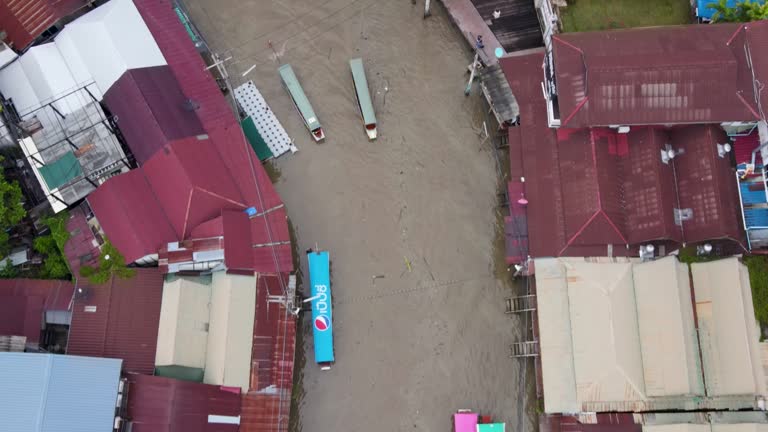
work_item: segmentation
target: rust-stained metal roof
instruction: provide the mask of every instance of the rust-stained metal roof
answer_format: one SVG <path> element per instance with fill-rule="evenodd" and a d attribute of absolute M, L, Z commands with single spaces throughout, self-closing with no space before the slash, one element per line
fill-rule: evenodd
<path fill-rule="evenodd" d="M 77 294 L 74 304 L 67 349 L 67 354 L 100 357 L 123 358 L 123 371 L 147 374 L 153 374 L 162 296 L 163 276 L 158 268 L 138 268 L 134 277 L 127 279 L 113 277 L 108 283 L 101 285 L 91 285 L 81 280 L 78 284 L 78 288 L 83 288 L 83 292 Z"/>
<path fill-rule="evenodd" d="M 72 274 L 79 275 L 79 270 L 82 265 L 96 265 L 100 252 L 99 245 L 104 241 L 97 238 L 88 222 L 84 208 L 88 204 L 83 204 L 74 208 L 69 211 L 69 219 L 66 224 L 67 231 L 70 233 L 70 238 L 66 243 L 64 249 L 64 254 L 69 264 Z"/>
<path fill-rule="evenodd" d="M 285 308 L 275 303 L 268 303 L 267 298 L 270 294 L 274 295 L 282 292 L 282 286 L 288 283 L 287 274 L 266 276 L 260 275 L 257 282 L 257 304 L 252 357 L 251 382 L 251 391 L 243 397 L 240 432 L 248 432 L 287 431 L 293 378 L 294 358 L 294 349 L 296 337 L 296 319 L 286 312 Z M 270 392 L 260 391 L 270 387 Z"/>
<path fill-rule="evenodd" d="M 753 101 L 753 93 L 739 84 L 739 62 L 726 44 L 739 25 L 735 24 L 672 26 L 596 32 L 559 34 L 553 37 L 557 97 L 562 126 L 573 127 L 624 125 L 642 125 L 694 123 L 717 123 L 729 121 L 750 121 L 758 118 Z"/>
<path fill-rule="evenodd" d="M 641 424 L 636 424 L 632 413 L 605 413 L 605 414 L 595 414 L 596 423 L 581 423 L 577 416 L 555 415 L 540 414 L 539 419 L 539 428 L 540 432 L 640 432 L 644 429 Z"/>
<path fill-rule="evenodd" d="M 630 150 L 628 160 L 625 165 L 624 194 L 626 198 L 626 226 L 632 228 L 628 230 L 628 242 L 632 244 L 658 239 L 682 242 L 682 233 L 680 227 L 675 224 L 674 215 L 669 209 L 677 206 L 677 198 L 673 166 L 661 162 L 660 152 L 669 141 L 668 133 L 663 129 L 655 127 L 636 127 L 627 135 Z"/>
<path fill-rule="evenodd" d="M 0 29 L 6 32 L 8 41 L 18 50 L 26 48 L 31 42 L 59 20 L 87 4 L 87 0 L 0 0 Z"/>
<path fill-rule="evenodd" d="M 683 222 L 683 237 L 688 242 L 697 242 L 721 238 L 732 239 L 742 244 L 744 237 L 744 233 L 741 226 L 741 218 L 735 172 L 728 157 L 719 158 L 716 144 L 728 142 L 728 138 L 722 129 L 715 125 L 683 127 L 672 129 L 670 136 L 673 147 L 683 149 L 684 153 L 673 159 L 677 173 L 680 208 L 692 210 L 692 218 Z"/>
<path fill-rule="evenodd" d="M 69 281 L 24 279 L 0 279 L 0 335 L 9 335 L 26 336 L 28 342 L 39 343 L 43 319 L 45 311 L 69 311 L 74 290 L 74 286 Z"/>
<path fill-rule="evenodd" d="M 127 417 L 131 423 L 131 431 L 136 432 L 237 432 L 239 428 L 237 424 L 209 423 L 208 415 L 229 416 L 235 417 L 241 414 L 241 398 L 238 393 L 218 386 L 185 381 L 162 377 L 136 374 L 127 374 L 129 383 L 128 394 Z"/>
<path fill-rule="evenodd" d="M 544 100 L 529 88 L 541 77 L 541 54 L 518 57 L 505 57 L 501 63 L 514 91 L 522 94 L 520 125 L 509 129 L 509 141 L 512 178 L 525 177 L 525 196 L 527 200 L 529 254 L 534 257 L 559 256 L 615 256 L 638 255 L 637 245 L 653 241 L 670 249 L 684 241 L 690 243 L 727 238 L 740 244 L 743 239 L 733 172 L 727 158 L 718 158 L 716 144 L 727 142 L 724 133 L 717 125 L 696 125 L 674 128 L 633 126 L 628 134 L 619 134 L 613 129 L 604 128 L 552 130 L 548 128 Z M 661 151 L 667 144 L 686 150 L 667 165 L 661 161 Z M 677 208 L 693 210 L 692 218 L 682 222 L 682 228 L 674 222 Z"/>
<path fill-rule="evenodd" d="M 759 102 L 758 111 L 762 118 L 766 119 L 768 107 L 768 92 L 763 87 L 768 80 L 768 19 L 740 25 L 729 41 L 728 44 L 739 63 L 739 81 L 740 89 L 746 94 L 752 94 L 753 84 L 757 85 L 758 93 L 750 103 Z"/>

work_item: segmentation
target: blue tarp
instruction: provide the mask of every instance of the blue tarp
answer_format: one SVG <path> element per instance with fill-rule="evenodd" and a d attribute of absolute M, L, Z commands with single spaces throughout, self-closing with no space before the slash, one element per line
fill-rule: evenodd
<path fill-rule="evenodd" d="M 697 0 L 697 16 L 700 18 L 704 18 L 710 20 L 715 12 L 715 10 L 707 6 L 713 3 L 718 3 L 719 0 Z M 734 7 L 738 3 L 744 2 L 742 0 L 727 0 L 726 4 L 730 8 Z M 758 0 L 756 1 L 762 4 L 765 0 Z M 757 0 L 751 0 L 754 2 Z"/>
<path fill-rule="evenodd" d="M 319 363 L 334 363 L 332 313 L 332 304 L 329 268 L 329 253 L 325 251 L 311 251 L 307 253 L 311 290 L 311 297 L 315 299 L 311 301 L 312 310 L 315 362 Z"/>

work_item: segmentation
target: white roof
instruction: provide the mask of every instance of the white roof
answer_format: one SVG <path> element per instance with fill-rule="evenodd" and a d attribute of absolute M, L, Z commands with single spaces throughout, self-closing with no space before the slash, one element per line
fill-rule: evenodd
<path fill-rule="evenodd" d="M 130 69 L 158 66 L 167 64 L 160 50 L 138 11 L 131 0 L 112 0 L 67 25 L 63 43 L 75 46 L 80 55 L 68 60 L 71 70 L 82 71 L 84 66 L 90 73 L 102 93 L 106 92 L 117 79 L 126 71 Z"/>
<path fill-rule="evenodd" d="M 85 63 L 83 61 L 77 46 L 77 44 L 73 37 L 73 30 L 67 25 L 64 29 L 57 34 L 54 43 L 64 59 L 68 67 L 74 81 L 80 86 L 93 82 L 93 78 Z M 91 89 L 97 99 L 101 100 L 103 96 L 98 86 L 93 86 L 95 89 Z"/>
<path fill-rule="evenodd" d="M 158 337 L 155 365 L 160 366 L 173 365 L 204 369 L 206 357 L 211 297 L 211 285 L 200 278 L 192 277 L 173 277 L 164 283 Z"/>
<path fill-rule="evenodd" d="M 759 349 L 759 333 L 753 310 L 751 290 L 747 268 L 734 257 L 716 261 L 692 264 L 692 270 L 704 372 L 709 394 L 714 396 L 756 394 L 765 396 L 765 375 L 763 371 Z"/>
<path fill-rule="evenodd" d="M 203 381 L 209 384 L 241 387 L 244 393 L 249 390 L 256 298 L 256 278 L 252 276 L 231 275 L 224 272 L 213 272 L 213 278 L 209 332 L 205 371 Z"/>
<path fill-rule="evenodd" d="M 698 365 L 698 342 L 696 337 L 690 289 L 690 279 L 687 266 L 671 256 L 662 259 L 635 265 L 633 270 L 645 385 L 648 396 L 653 397 L 684 395 L 704 395 L 704 389 L 701 371 Z"/>
<path fill-rule="evenodd" d="M 12 99 L 14 105 L 19 113 L 22 117 L 30 111 L 39 107 L 41 104 L 33 86 L 24 69 L 19 59 L 0 70 L 0 90 L 6 98 Z"/>

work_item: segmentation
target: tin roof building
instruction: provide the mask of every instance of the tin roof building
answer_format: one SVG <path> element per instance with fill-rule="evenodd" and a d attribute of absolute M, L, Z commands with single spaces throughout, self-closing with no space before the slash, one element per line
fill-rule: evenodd
<path fill-rule="evenodd" d="M 24 279 L 0 279 L 0 336 L 25 336 L 28 345 L 35 347 L 40 343 L 44 325 L 61 321 L 58 316 L 64 316 L 64 322 L 71 312 L 71 306 L 74 290 L 74 286 L 69 281 Z"/>
<path fill-rule="evenodd" d="M 211 277 L 183 277 L 169 276 L 164 286 L 155 363 L 158 369 L 173 371 L 172 365 L 186 371 L 191 369 L 198 370 L 202 383 L 241 388 L 245 394 L 250 388 L 251 355 L 253 340 L 253 326 L 256 308 L 256 278 L 252 276 L 235 275 L 215 271 Z"/>
<path fill-rule="evenodd" d="M 753 88 L 742 86 L 746 65 L 739 62 L 738 53 L 731 50 L 727 44 L 732 36 L 739 28 L 740 24 L 724 24 L 715 26 L 670 26 L 610 31 L 560 34 L 552 36 L 552 56 L 548 58 L 549 87 L 554 111 L 561 127 L 588 127 L 597 126 L 713 123 L 760 120 Z"/>
<path fill-rule="evenodd" d="M 545 102 L 540 93 L 531 91 L 539 81 L 544 54 L 532 55 L 502 58 L 500 62 L 520 103 L 521 117 L 519 126 L 508 128 L 512 180 L 510 187 L 526 198 L 524 229 L 517 229 L 514 236 L 525 236 L 527 250 L 509 246 L 508 256 L 524 257 L 573 256 L 637 256 L 641 244 L 655 243 L 661 256 L 683 245 L 716 240 L 731 251 L 744 250 L 744 233 L 741 226 L 734 166 L 718 146 L 730 142 L 725 133 L 718 125 L 688 125 L 669 128 L 662 126 L 634 126 L 626 133 L 620 133 L 615 128 L 549 129 Z M 507 237 L 512 236 L 515 227 L 509 227 Z M 510 195 L 510 204 L 520 197 Z"/>
<path fill-rule="evenodd" d="M 163 277 L 157 268 L 138 268 L 135 276 L 129 279 L 114 277 L 107 283 L 102 285 L 79 285 L 74 303 L 67 350 L 67 354 L 99 357 L 118 358 L 123 360 L 123 370 L 127 372 L 153 374 L 157 341 L 162 294 Z"/>
<path fill-rule="evenodd" d="M 239 394 L 222 387 L 154 376 L 131 374 L 126 377 L 129 383 L 128 400 L 126 415 L 130 430 L 134 432 L 237 432 L 239 428 L 241 408 L 241 398 Z"/>
<path fill-rule="evenodd" d="M 673 257 L 643 263 L 628 258 L 548 258 L 535 260 L 539 334 L 545 413 L 615 412 L 648 412 L 652 411 L 755 408 L 756 397 L 765 396 L 765 377 L 757 353 L 758 336 L 751 306 L 751 293 L 740 285 L 717 283 L 746 270 L 735 258 L 695 265 L 693 281 L 696 293 L 696 315 L 691 300 L 690 279 L 686 266 Z M 734 323 L 710 324 L 704 307 L 720 311 L 717 316 L 731 316 Z M 717 346 L 714 339 L 728 345 Z M 703 365 L 699 360 L 700 346 Z"/>
<path fill-rule="evenodd" d="M 120 377 L 121 360 L 36 353 L 0 353 L 0 403 L 0 413 L 4 430 L 19 432 L 102 432 L 112 430 L 114 426 Z"/>

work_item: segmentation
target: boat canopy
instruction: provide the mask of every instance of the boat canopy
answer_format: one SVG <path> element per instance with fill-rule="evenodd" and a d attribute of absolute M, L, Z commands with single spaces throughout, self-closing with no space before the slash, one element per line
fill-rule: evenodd
<path fill-rule="evenodd" d="M 311 132 L 321 128 L 321 125 L 290 64 L 285 64 L 279 68 L 279 73 L 284 84 L 300 114 L 303 118 L 306 125 Z"/>
<path fill-rule="evenodd" d="M 376 139 L 376 118 L 368 86 L 362 59 L 358 58 L 350 60 L 350 65 L 357 97 L 359 107 L 365 127 L 370 139 Z M 372 135 L 370 131 L 375 131 Z"/>

